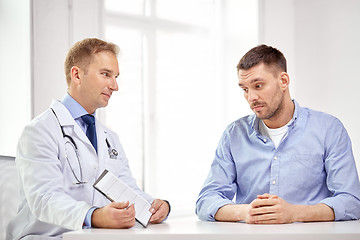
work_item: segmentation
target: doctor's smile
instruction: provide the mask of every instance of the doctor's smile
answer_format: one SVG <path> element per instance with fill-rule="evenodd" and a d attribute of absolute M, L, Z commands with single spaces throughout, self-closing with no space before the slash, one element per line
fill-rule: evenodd
<path fill-rule="evenodd" d="M 107 98 L 108 101 L 112 95 L 112 93 L 106 94 L 108 93 L 102 93 L 102 95 L 106 98 Z"/>

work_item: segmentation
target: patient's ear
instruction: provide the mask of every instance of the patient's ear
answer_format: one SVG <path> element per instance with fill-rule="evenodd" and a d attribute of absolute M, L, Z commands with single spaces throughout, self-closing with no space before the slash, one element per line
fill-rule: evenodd
<path fill-rule="evenodd" d="M 280 80 L 281 88 L 284 89 L 288 88 L 289 86 L 290 81 L 289 76 L 286 72 L 282 72 L 280 75 Z"/>

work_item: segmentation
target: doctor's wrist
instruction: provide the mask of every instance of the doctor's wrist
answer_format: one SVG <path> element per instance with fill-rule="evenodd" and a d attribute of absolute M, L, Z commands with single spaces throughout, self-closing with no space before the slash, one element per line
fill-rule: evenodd
<path fill-rule="evenodd" d="M 92 226 L 91 221 L 93 212 L 98 208 L 95 207 L 93 207 L 89 209 L 85 217 L 83 225 L 83 229 L 91 228 Z"/>

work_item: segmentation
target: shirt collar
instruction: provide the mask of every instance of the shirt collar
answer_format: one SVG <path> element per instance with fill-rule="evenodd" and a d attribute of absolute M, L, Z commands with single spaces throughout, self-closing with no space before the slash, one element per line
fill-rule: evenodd
<path fill-rule="evenodd" d="M 248 121 L 248 122 L 252 129 L 254 129 L 255 132 L 259 133 L 259 123 L 260 119 L 254 114 L 253 114 L 249 116 Z M 295 108 L 293 116 L 291 121 L 289 122 L 288 127 L 294 125 L 300 113 L 301 108 L 297 101 L 293 99 L 292 101 L 293 101 Z"/>
<path fill-rule="evenodd" d="M 68 110 L 73 118 L 74 119 L 76 119 L 88 113 L 72 96 L 68 93 L 66 93 L 62 99 L 61 102 Z M 93 115 L 96 113 L 92 114 Z"/>
<path fill-rule="evenodd" d="M 297 120 L 301 110 L 301 108 L 297 101 L 293 99 L 293 101 L 295 108 L 292 120 L 288 126 L 289 127 L 295 124 L 296 120 Z"/>

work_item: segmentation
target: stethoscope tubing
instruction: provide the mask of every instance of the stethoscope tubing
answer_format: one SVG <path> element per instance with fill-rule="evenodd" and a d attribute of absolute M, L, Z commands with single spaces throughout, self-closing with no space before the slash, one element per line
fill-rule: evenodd
<path fill-rule="evenodd" d="M 80 172 L 80 181 L 76 174 L 74 170 L 71 165 L 67 155 L 66 153 L 66 159 L 75 178 L 77 182 L 73 183 L 78 185 L 80 184 L 84 184 L 88 182 L 86 181 L 81 180 L 83 179 L 82 169 L 78 153 L 78 148 L 74 140 L 70 135 L 66 134 L 64 130 L 62 125 L 61 125 L 56 113 L 55 112 L 53 109 L 52 107 L 51 109 L 57 120 L 59 125 L 64 139 L 67 138 L 70 142 L 74 149 L 77 160 L 79 166 Z M 109 142 L 107 136 L 105 140 L 105 141 L 107 145 L 110 159 L 116 159 L 118 155 L 118 153 L 116 149 L 112 148 Z"/>

